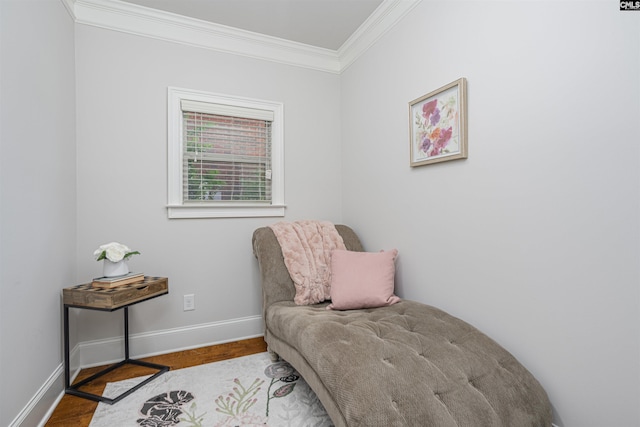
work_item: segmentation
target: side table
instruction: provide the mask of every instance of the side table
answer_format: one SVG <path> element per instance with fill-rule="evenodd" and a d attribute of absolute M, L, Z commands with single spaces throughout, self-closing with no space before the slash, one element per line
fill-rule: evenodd
<path fill-rule="evenodd" d="M 168 279 L 163 277 L 153 277 L 145 276 L 143 282 L 108 289 L 94 287 L 89 283 L 63 289 L 64 325 L 65 393 L 108 404 L 114 404 L 170 369 L 168 366 L 130 359 L 129 352 L 129 327 L 128 310 L 129 306 L 163 295 L 168 294 Z M 70 383 L 69 338 L 69 308 L 77 308 L 104 311 L 115 311 L 124 308 L 124 332 L 125 358 L 121 361 L 112 365 L 89 377 L 72 385 Z M 131 364 L 148 367 L 159 371 L 130 389 L 113 398 L 106 397 L 78 390 L 84 385 L 126 364 Z"/>

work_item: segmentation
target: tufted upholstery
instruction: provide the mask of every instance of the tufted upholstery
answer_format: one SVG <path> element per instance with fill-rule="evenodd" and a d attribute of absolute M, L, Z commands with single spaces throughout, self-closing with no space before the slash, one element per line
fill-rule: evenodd
<path fill-rule="evenodd" d="M 298 306 L 293 303 L 292 283 L 284 265 L 277 241 L 269 228 L 260 228 L 253 235 L 254 252 L 259 261 L 262 278 L 264 300 L 265 338 L 271 351 L 276 352 L 295 367 L 315 391 L 336 426 L 388 427 L 395 426 L 479 427 L 488 426 L 518 427 L 551 425 L 551 409 L 546 393 L 539 383 L 512 355 L 474 327 L 436 308 L 406 299 L 392 306 L 370 309 L 342 311 L 325 311 L 326 303 L 310 306 Z M 362 250 L 361 244 L 351 229 L 337 225 L 348 249 Z"/>

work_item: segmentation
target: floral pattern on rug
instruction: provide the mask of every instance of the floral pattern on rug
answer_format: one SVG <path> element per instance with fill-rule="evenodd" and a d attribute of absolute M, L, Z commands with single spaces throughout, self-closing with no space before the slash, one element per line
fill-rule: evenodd
<path fill-rule="evenodd" d="M 237 386 L 225 397 L 221 395 L 215 401 L 217 406 L 216 411 L 228 416 L 226 418 L 214 426 L 217 427 L 268 425 L 269 406 L 272 399 L 285 397 L 293 391 L 297 381 L 300 377 L 296 371 L 286 362 L 278 362 L 266 367 L 264 373 L 271 380 L 267 392 L 267 398 L 265 416 L 247 413 L 259 400 L 255 398 L 265 381 L 257 377 L 247 389 L 242 385 L 241 381 L 236 378 L 234 382 Z M 272 392 L 272 388 L 280 382 L 285 383 Z"/>
<path fill-rule="evenodd" d="M 153 397 L 145 402 L 140 412 L 147 417 L 136 420 L 138 424 L 143 427 L 160 427 L 177 425 L 180 421 L 179 417 L 183 412 L 180 407 L 188 402 L 193 400 L 194 396 L 191 393 L 181 390 L 161 394 Z"/>
<path fill-rule="evenodd" d="M 101 403 L 92 420 L 90 427 L 120 426 L 141 427 L 299 427 L 331 427 L 332 423 L 315 394 L 296 370 L 286 362 L 270 362 L 267 352 L 237 359 L 171 371 L 159 377 L 116 405 L 106 405 Z M 107 385 L 112 393 L 131 385 L 133 379 Z"/>

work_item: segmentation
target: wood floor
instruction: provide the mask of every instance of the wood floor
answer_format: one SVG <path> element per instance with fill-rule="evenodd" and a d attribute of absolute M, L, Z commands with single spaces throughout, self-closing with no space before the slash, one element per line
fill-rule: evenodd
<path fill-rule="evenodd" d="M 170 366 L 171 370 L 189 367 L 262 352 L 266 351 L 266 344 L 262 337 L 201 348 L 140 359 L 150 362 Z M 87 399 L 65 394 L 44 427 L 88 427 L 98 403 Z M 154 373 L 157 371 L 134 365 L 124 365 L 124 366 L 101 377 L 82 387 L 82 391 L 101 395 L 107 383 Z M 102 366 L 82 370 L 75 379 L 74 383 L 90 376 L 104 368 L 106 368 Z"/>

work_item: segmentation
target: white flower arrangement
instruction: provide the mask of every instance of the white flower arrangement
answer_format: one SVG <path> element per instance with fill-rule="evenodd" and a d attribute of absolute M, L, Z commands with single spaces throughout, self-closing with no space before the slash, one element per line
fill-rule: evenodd
<path fill-rule="evenodd" d="M 124 260 L 126 260 L 133 255 L 141 253 L 137 251 L 133 251 L 125 245 L 121 244 L 117 242 L 112 242 L 107 244 L 101 245 L 98 249 L 94 251 L 94 256 L 98 262 L 99 261 L 105 259 L 106 259 L 112 262 L 118 262 Z"/>

